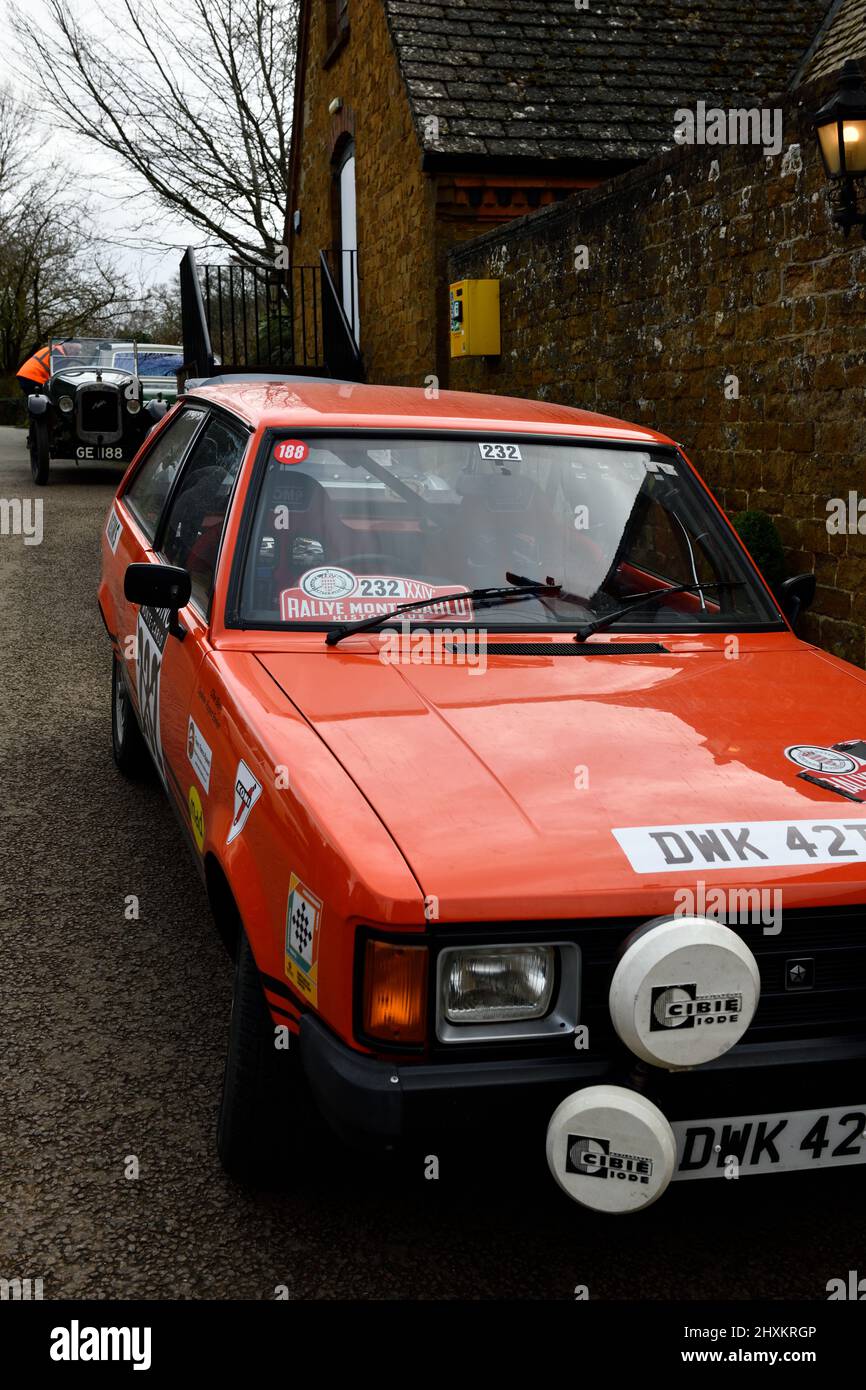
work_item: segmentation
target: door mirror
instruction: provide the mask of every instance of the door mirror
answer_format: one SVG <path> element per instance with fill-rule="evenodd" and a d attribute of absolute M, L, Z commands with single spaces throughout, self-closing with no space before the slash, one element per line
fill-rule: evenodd
<path fill-rule="evenodd" d="M 164 564 L 134 563 L 127 566 L 124 579 L 124 594 L 128 602 L 158 608 L 166 608 L 174 612 L 188 603 L 191 595 L 191 577 L 187 569 Z"/>
<path fill-rule="evenodd" d="M 786 579 L 778 588 L 777 595 L 783 612 L 793 627 L 801 612 L 808 608 L 814 600 L 816 589 L 816 575 L 809 573 L 805 573 Z"/>

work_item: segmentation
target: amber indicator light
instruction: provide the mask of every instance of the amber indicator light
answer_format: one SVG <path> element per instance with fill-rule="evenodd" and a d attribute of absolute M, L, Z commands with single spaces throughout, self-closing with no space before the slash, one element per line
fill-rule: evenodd
<path fill-rule="evenodd" d="M 365 954 L 363 1013 L 363 1028 L 367 1035 L 391 1042 L 418 1044 L 426 1040 L 426 1011 L 428 951 L 426 947 L 401 945 L 368 939 Z"/>

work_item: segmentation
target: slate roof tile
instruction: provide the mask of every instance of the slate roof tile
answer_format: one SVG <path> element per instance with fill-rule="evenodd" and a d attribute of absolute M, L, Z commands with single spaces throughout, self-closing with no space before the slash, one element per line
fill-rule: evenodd
<path fill-rule="evenodd" d="M 764 0 L 747 8 L 738 0 L 645 0 L 639 4 L 608 0 L 597 10 L 576 10 L 574 0 L 382 0 L 420 134 L 427 147 L 444 153 L 541 158 L 646 158 L 673 143 L 674 111 L 701 101 L 724 108 L 759 105 L 787 88 L 833 5 L 830 0 Z M 420 118 L 431 113 L 443 117 L 438 139 L 426 136 Z M 866 0 L 846 0 L 846 6 L 859 20 Z"/>

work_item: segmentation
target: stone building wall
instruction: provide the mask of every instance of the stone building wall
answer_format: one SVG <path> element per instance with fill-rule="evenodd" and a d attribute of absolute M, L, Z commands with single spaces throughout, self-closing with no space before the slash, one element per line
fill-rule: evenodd
<path fill-rule="evenodd" d="M 430 272 L 435 260 L 434 189 L 421 171 L 420 147 L 381 4 L 353 5 L 349 38 L 327 67 L 321 61 L 328 48 L 324 33 L 327 5 L 312 5 L 296 200 L 302 216 L 300 235 L 290 233 L 293 264 L 318 265 L 320 250 L 336 245 L 336 229 L 333 222 L 333 173 L 328 155 L 344 132 L 353 132 L 355 141 L 360 305 L 360 343 L 370 379 L 418 384 L 435 367 L 435 286 Z M 344 108 L 332 117 L 328 108 L 334 98 L 342 98 Z"/>

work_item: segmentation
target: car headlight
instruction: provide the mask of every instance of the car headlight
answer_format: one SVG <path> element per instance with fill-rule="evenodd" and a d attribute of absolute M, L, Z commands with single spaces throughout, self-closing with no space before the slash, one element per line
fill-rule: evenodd
<path fill-rule="evenodd" d="M 445 1020 L 454 1025 L 513 1022 L 542 1019 L 550 1007 L 555 977 L 555 955 L 553 946 L 523 946 L 457 948 L 444 951 L 440 977 L 442 986 L 441 1011 Z"/>
<path fill-rule="evenodd" d="M 141 408 L 140 400 L 136 398 L 131 398 L 127 400 L 126 407 L 128 412 L 132 414 L 137 414 Z"/>
<path fill-rule="evenodd" d="M 59 409 L 64 413 L 69 413 L 73 411 L 74 407 L 74 402 L 71 396 L 65 395 L 59 398 L 58 403 Z"/>

